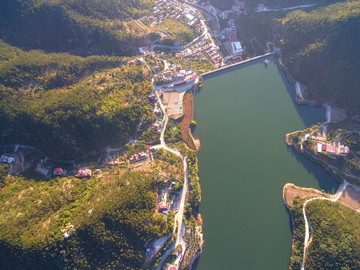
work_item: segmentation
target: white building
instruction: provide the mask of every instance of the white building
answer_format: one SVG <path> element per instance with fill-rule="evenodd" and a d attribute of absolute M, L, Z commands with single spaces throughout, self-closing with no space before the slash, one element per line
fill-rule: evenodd
<path fill-rule="evenodd" d="M 232 47 L 233 51 L 234 54 L 238 54 L 243 52 L 243 49 L 241 43 L 238 41 L 234 42 L 231 42 Z"/>

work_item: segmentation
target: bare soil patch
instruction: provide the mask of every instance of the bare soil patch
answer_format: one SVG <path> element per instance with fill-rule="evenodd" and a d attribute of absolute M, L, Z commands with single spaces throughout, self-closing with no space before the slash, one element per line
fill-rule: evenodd
<path fill-rule="evenodd" d="M 191 120 L 193 119 L 193 97 L 191 93 L 185 93 L 183 102 L 184 108 L 184 116 L 181 122 L 181 131 L 182 137 L 184 141 L 188 146 L 190 149 L 195 150 L 197 149 L 192 136 L 190 129 Z"/>
<path fill-rule="evenodd" d="M 285 204 L 289 207 L 293 206 L 293 202 L 296 197 L 308 198 L 322 196 L 327 197 L 331 197 L 331 195 L 312 188 L 307 188 L 299 187 L 293 184 L 289 183 L 284 186 L 283 191 L 283 199 Z"/>
<path fill-rule="evenodd" d="M 360 212 L 360 189 L 359 187 L 351 186 L 347 186 L 341 197 L 339 198 L 338 202 L 349 208 L 354 210 L 358 212 Z"/>
<path fill-rule="evenodd" d="M 335 195 L 322 192 L 318 190 L 311 188 L 304 188 L 296 186 L 293 184 L 286 184 L 283 189 L 283 199 L 285 204 L 289 207 L 293 206 L 293 202 L 296 197 L 307 198 L 322 196 L 325 197 L 330 198 Z M 338 202 L 347 207 L 355 211 L 360 212 L 360 187 L 351 185 L 347 186 L 343 193 L 340 197 L 337 202 Z"/>

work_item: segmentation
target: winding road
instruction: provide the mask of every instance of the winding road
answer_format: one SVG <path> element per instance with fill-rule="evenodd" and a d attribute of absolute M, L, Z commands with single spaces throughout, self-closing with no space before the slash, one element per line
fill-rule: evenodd
<path fill-rule="evenodd" d="M 159 102 L 160 107 L 164 115 L 163 122 L 163 128 L 160 137 L 160 147 L 182 158 L 183 164 L 183 168 L 184 178 L 183 187 L 181 192 L 181 196 L 180 203 L 178 211 L 176 215 L 174 227 L 175 228 L 177 223 L 177 236 L 175 241 L 173 245 L 166 251 L 161 260 L 156 270 L 160 270 L 162 266 L 166 259 L 175 248 L 180 244 L 182 247 L 182 255 L 185 250 L 185 244 L 183 240 L 184 235 L 186 230 L 185 228 L 185 224 L 183 221 L 183 215 L 185 207 L 186 195 L 188 191 L 188 170 L 186 158 L 184 155 L 177 150 L 169 147 L 166 143 L 164 137 L 169 118 L 166 112 L 165 108 L 157 91 L 155 91 Z"/>
<path fill-rule="evenodd" d="M 305 200 L 303 206 L 303 215 L 305 223 L 305 233 L 304 244 L 303 257 L 302 261 L 301 270 L 305 270 L 305 266 L 306 254 L 308 247 L 311 241 L 310 238 L 310 234 L 309 223 L 306 214 L 306 205 L 310 202 L 314 200 L 326 200 L 334 202 L 336 202 L 340 197 L 343 193 L 345 189 L 349 184 L 348 182 L 344 180 L 344 182 L 339 188 L 337 192 L 334 196 L 333 198 L 329 198 L 321 196 L 317 197 L 315 197 Z"/>

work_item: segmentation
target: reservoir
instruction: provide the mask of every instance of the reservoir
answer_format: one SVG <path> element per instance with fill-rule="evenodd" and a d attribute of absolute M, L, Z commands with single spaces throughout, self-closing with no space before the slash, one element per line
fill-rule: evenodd
<path fill-rule="evenodd" d="M 285 144 L 284 137 L 286 133 L 305 128 L 313 123 L 325 121 L 325 109 L 296 104 L 294 100 L 295 90 L 275 64 L 276 59 L 270 57 L 271 62 L 265 67 L 262 59 L 240 66 L 205 79 L 203 87 L 195 97 L 195 119 L 198 123 L 195 134 L 201 141 L 201 148 L 199 154 L 199 169 L 202 192 L 202 201 L 200 209 L 204 222 L 204 249 L 197 266 L 195 270 L 262 270 L 269 269 L 284 270 L 288 269 L 291 245 L 291 221 L 282 200 L 282 187 L 289 182 L 301 186 L 322 189 L 328 192 L 335 192 L 338 186 L 335 180 L 331 177 L 319 166 L 297 153 Z"/>

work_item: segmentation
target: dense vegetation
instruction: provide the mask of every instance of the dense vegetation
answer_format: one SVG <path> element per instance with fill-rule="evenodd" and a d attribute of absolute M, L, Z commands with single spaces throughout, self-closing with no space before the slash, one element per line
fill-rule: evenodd
<path fill-rule="evenodd" d="M 85 58 L 77 57 L 66 54 L 46 54 L 40 51 L 32 51 L 26 52 L 0 42 L 0 56 L 3 61 L 0 64 L 0 122 L 1 144 L 12 144 L 16 143 L 32 145 L 52 156 L 58 158 L 70 158 L 109 146 L 117 146 L 122 145 L 133 135 L 141 121 L 145 123 L 153 118 L 152 109 L 147 96 L 150 91 L 150 78 L 147 69 L 142 65 L 127 65 L 124 59 L 95 56 Z M 113 67 L 113 69 L 102 70 L 107 67 Z"/>
<path fill-rule="evenodd" d="M 126 62 L 118 57 L 92 56 L 84 58 L 63 53 L 55 53 L 47 54 L 41 51 L 36 50 L 28 51 L 24 51 L 16 47 L 11 46 L 0 40 L 0 85 L 13 88 L 21 88 L 34 91 L 45 90 L 62 87 L 77 82 L 80 78 L 90 74 L 99 69 L 114 67 Z"/>
<path fill-rule="evenodd" d="M 258 13 L 243 14 L 237 17 L 238 35 L 247 51 L 246 57 L 261 54 L 270 48 L 264 45 L 269 41 L 275 41 L 280 48 L 284 62 L 293 78 L 308 87 L 305 95 L 307 99 L 325 102 L 356 111 L 360 109 L 359 90 L 360 79 L 356 72 L 360 69 L 360 53 L 358 49 L 360 42 L 360 1 L 352 1 L 337 3 L 329 5 L 332 1 L 320 1 L 315 8 L 302 10 Z"/>
<path fill-rule="evenodd" d="M 190 215 L 199 212 L 199 208 L 201 200 L 201 193 L 200 180 L 198 174 L 198 162 L 197 158 L 196 153 L 195 151 L 188 151 L 188 156 L 187 160 L 188 164 L 188 168 L 189 174 L 188 173 L 189 181 L 190 193 L 188 201 L 186 216 L 187 219 L 190 219 Z"/>
<path fill-rule="evenodd" d="M 45 182 L 41 182 L 9 177 L 6 181 L 7 187 L 0 191 L 0 201 L 2 208 L 0 215 L 0 269 L 140 269 L 143 263 L 145 252 L 145 243 L 150 239 L 170 232 L 172 225 L 168 223 L 164 215 L 156 214 L 156 202 L 153 190 L 154 178 L 150 175 L 142 173 L 128 172 L 122 175 L 115 171 L 107 171 L 90 179 L 60 178 Z M 72 235 L 65 239 L 63 235 L 66 230 Z"/>
<path fill-rule="evenodd" d="M 5 0 L 0 2 L 0 38 L 9 43 L 18 47 L 29 49 L 42 49 L 48 51 L 63 51 L 84 54 L 117 54 L 125 55 L 133 53 L 133 47 L 140 41 L 126 32 L 122 23 L 123 20 L 135 18 L 146 12 L 148 12 L 152 5 L 153 0 L 134 0 L 130 1 L 120 0 L 108 0 L 104 1 L 96 0 L 22 0 Z"/>
<path fill-rule="evenodd" d="M 354 211 L 339 204 L 326 201 L 315 201 L 308 204 L 307 211 L 311 225 L 314 231 L 312 242 L 308 251 L 308 256 L 305 268 L 311 270 L 352 269 L 360 269 L 360 215 Z"/>
<path fill-rule="evenodd" d="M 172 45 L 174 41 L 178 41 L 184 44 L 188 43 L 194 39 L 195 39 L 196 35 L 194 31 L 188 26 L 184 23 L 177 21 L 173 19 L 166 19 L 164 22 L 159 25 L 158 29 L 166 32 L 170 35 L 168 37 L 164 38 L 161 42 L 167 45 Z"/>
<path fill-rule="evenodd" d="M 300 10 L 289 13 L 282 21 L 283 37 L 281 41 L 284 60 L 291 74 L 299 81 L 305 84 L 308 88 L 306 95 L 307 98 L 335 104 L 339 106 L 355 110 L 360 109 L 359 89 L 360 79 L 357 71 L 360 70 L 360 53 L 359 49 L 360 39 L 360 1 L 350 1 L 352 2 L 337 3 L 324 8 L 318 9 L 308 13 Z"/>
<path fill-rule="evenodd" d="M 329 270 L 334 269 L 359 269 L 360 265 L 360 215 L 356 212 L 337 203 L 320 200 L 316 200 L 307 204 L 307 213 L 309 221 L 314 231 L 312 241 L 309 248 L 305 268 L 311 270 L 319 270 L 324 269 Z M 302 208 L 303 200 L 296 199 L 291 209 L 294 220 L 294 235 L 292 253 L 289 269 L 300 269 L 302 258 L 304 235 L 304 221 L 302 215 Z"/>
<path fill-rule="evenodd" d="M 302 209 L 304 200 L 299 198 L 295 198 L 294 202 L 290 209 L 290 212 L 292 216 L 293 226 L 293 238 L 292 242 L 291 255 L 289 265 L 289 270 L 297 270 L 301 269 L 302 262 L 305 232 L 305 226 Z"/>

